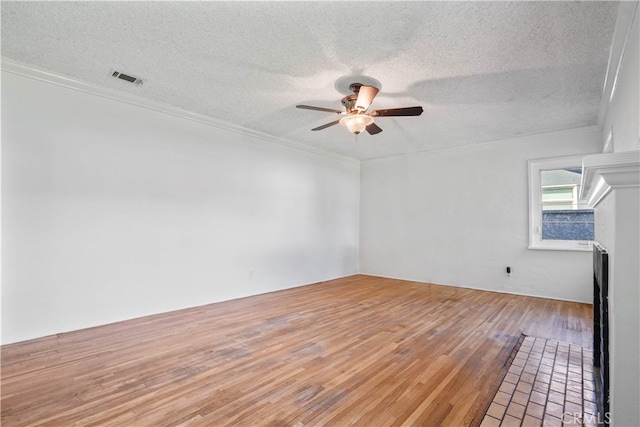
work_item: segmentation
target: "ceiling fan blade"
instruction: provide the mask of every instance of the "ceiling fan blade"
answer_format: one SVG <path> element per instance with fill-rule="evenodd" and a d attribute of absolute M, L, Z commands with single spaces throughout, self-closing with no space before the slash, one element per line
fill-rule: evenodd
<path fill-rule="evenodd" d="M 375 110 L 370 113 L 371 117 L 406 116 L 420 116 L 424 109 L 420 106 L 415 106 L 413 107 L 408 107 L 388 109 Z"/>
<path fill-rule="evenodd" d="M 358 92 L 358 96 L 356 101 L 355 108 L 362 111 L 366 111 L 379 91 L 376 87 L 370 86 L 361 86 Z"/>
<path fill-rule="evenodd" d="M 329 127 L 339 123 L 341 121 L 339 120 L 335 120 L 335 121 L 325 124 L 315 128 L 311 129 L 313 131 L 317 131 L 322 130 Z"/>
<path fill-rule="evenodd" d="M 344 111 L 333 109 L 304 105 L 296 105 L 297 108 L 304 109 L 319 111 L 336 113 L 339 114 L 343 114 Z"/>
<path fill-rule="evenodd" d="M 382 129 L 374 123 L 372 123 L 365 128 L 368 133 L 372 135 L 378 134 L 378 133 L 382 132 Z"/>

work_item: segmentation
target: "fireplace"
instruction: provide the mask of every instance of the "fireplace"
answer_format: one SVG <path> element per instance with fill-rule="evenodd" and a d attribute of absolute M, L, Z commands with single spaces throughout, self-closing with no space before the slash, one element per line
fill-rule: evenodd
<path fill-rule="evenodd" d="M 593 290 L 594 294 L 593 305 L 593 315 L 594 323 L 593 330 L 594 338 L 593 345 L 594 349 L 593 354 L 593 363 L 596 368 L 595 373 L 596 388 L 598 409 L 600 414 L 609 414 L 609 315 L 608 292 L 608 253 L 599 243 L 593 242 Z M 608 420 L 609 417 L 603 417 L 603 420 Z M 604 422 L 608 425 L 608 421 Z"/>

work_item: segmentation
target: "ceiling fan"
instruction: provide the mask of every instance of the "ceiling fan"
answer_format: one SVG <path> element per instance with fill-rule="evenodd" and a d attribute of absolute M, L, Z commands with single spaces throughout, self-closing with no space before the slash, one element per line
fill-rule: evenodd
<path fill-rule="evenodd" d="M 379 91 L 377 87 L 364 85 L 360 83 L 352 83 L 349 87 L 354 93 L 346 96 L 340 100 L 346 111 L 327 108 L 304 105 L 296 105 L 297 108 L 336 113 L 345 116 L 345 117 L 312 129 L 312 131 L 319 131 L 339 123 L 345 126 L 354 134 L 358 134 L 365 130 L 372 135 L 382 132 L 382 130 L 374 121 L 374 117 L 407 116 L 420 116 L 424 109 L 420 106 L 374 110 L 368 113 L 367 110 L 375 97 Z"/>

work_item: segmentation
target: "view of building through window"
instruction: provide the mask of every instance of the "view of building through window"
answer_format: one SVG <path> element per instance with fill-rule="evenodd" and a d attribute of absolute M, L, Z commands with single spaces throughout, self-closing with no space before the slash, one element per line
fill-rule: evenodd
<path fill-rule="evenodd" d="M 540 171 L 542 216 L 542 240 L 594 240 L 594 221 L 593 210 L 585 203 L 581 203 L 579 199 L 580 186 L 582 171 L 580 167 Z"/>

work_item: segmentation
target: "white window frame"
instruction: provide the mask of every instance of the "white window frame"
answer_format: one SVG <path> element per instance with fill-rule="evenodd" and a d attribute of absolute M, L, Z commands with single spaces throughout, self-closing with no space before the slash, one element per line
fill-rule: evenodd
<path fill-rule="evenodd" d="M 528 160 L 529 178 L 529 249 L 538 250 L 592 251 L 592 241 L 566 240 L 542 240 L 542 202 L 541 179 L 541 172 L 547 170 L 552 170 L 563 169 L 582 165 L 583 155 L 569 156 L 552 158 Z"/>

